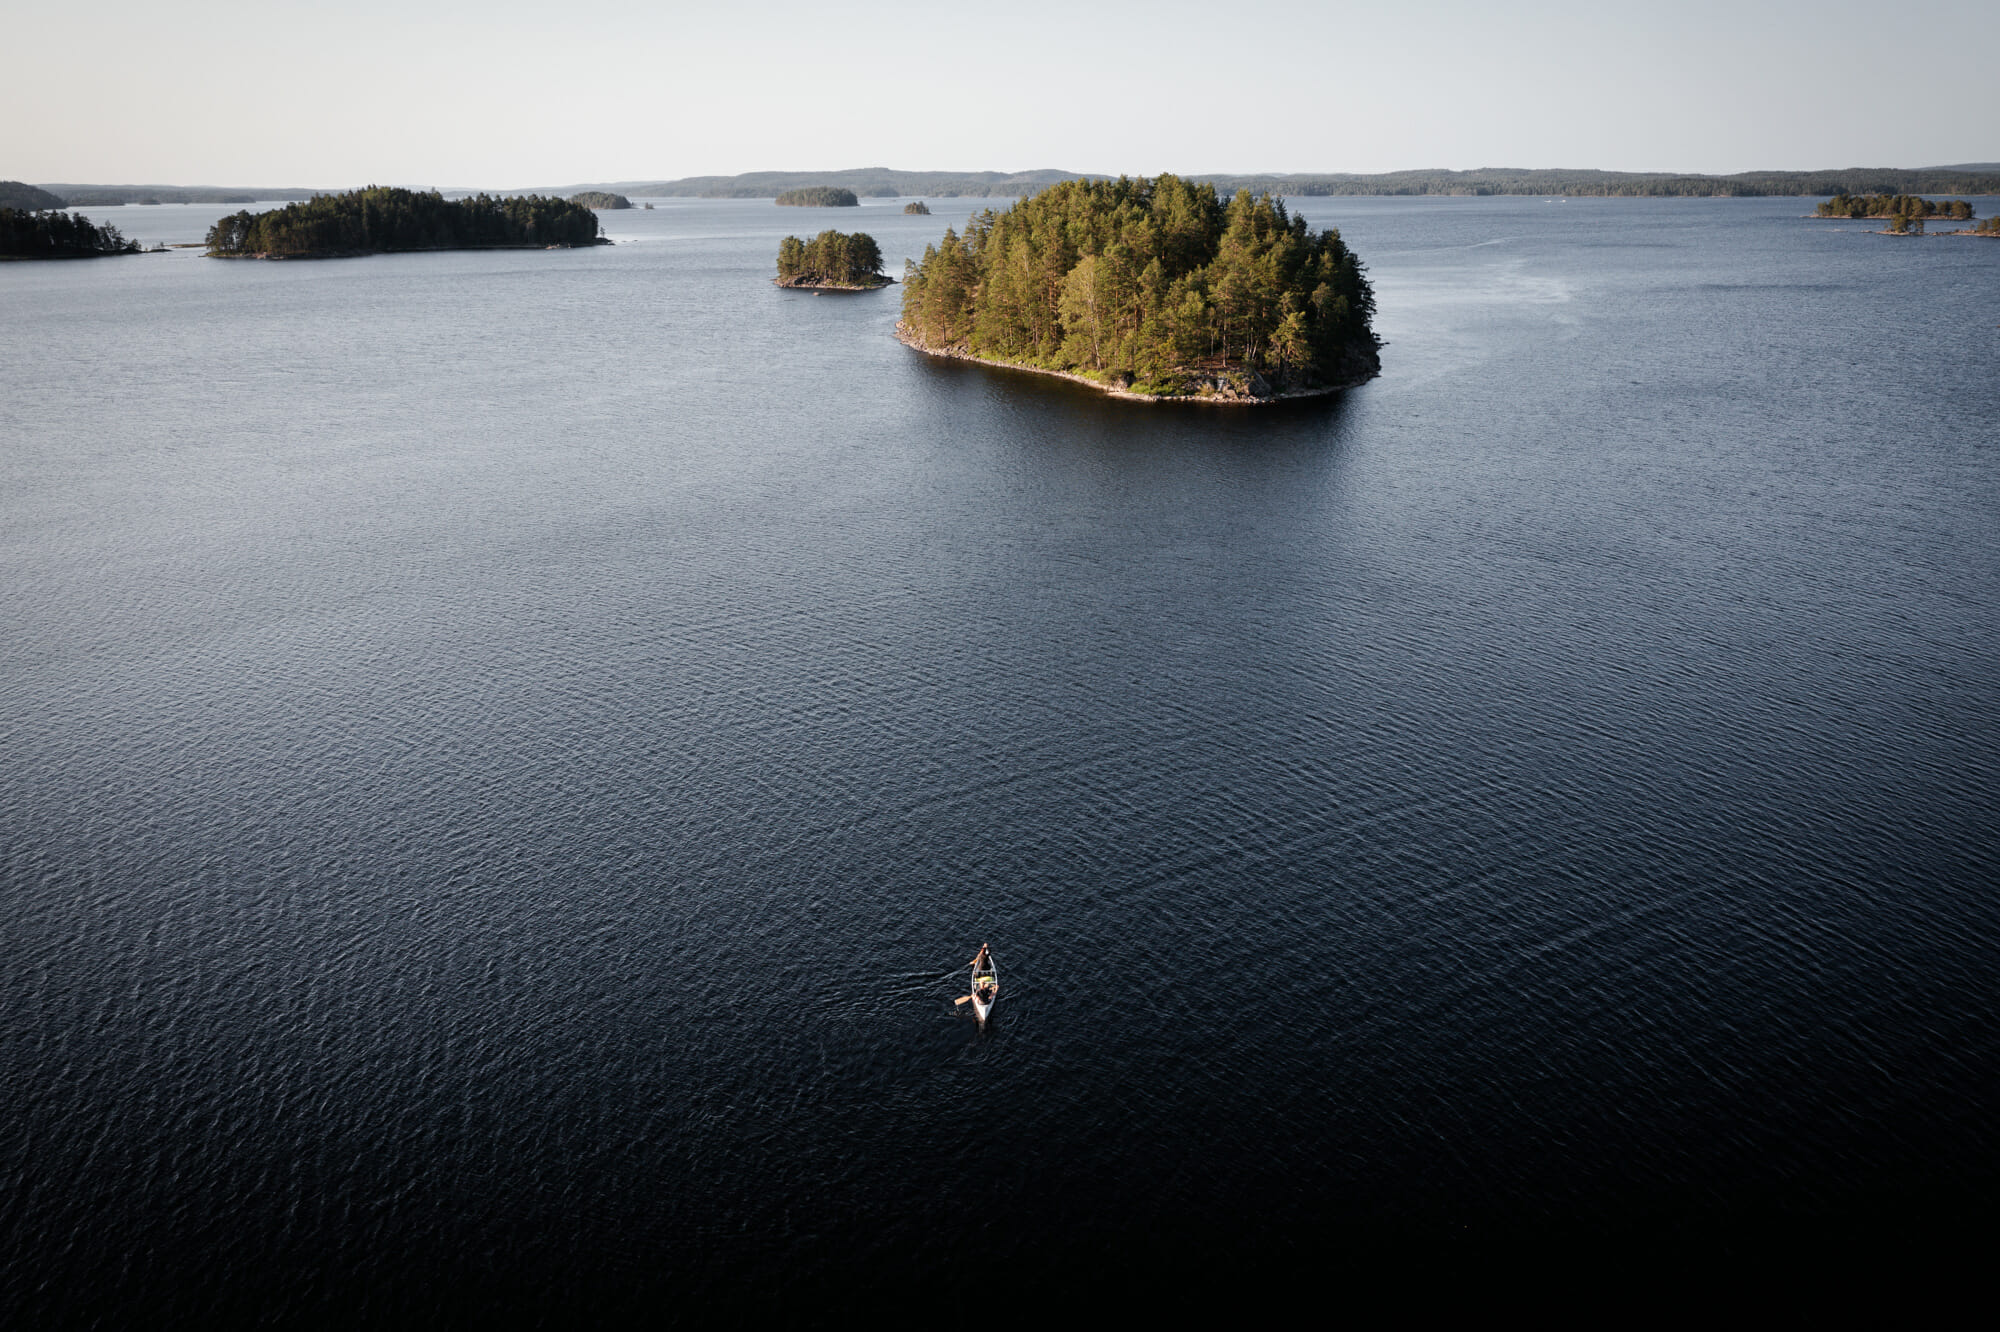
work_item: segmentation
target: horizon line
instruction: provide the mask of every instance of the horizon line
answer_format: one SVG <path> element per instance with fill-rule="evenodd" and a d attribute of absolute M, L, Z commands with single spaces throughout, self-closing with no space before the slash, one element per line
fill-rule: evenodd
<path fill-rule="evenodd" d="M 1726 179 L 1745 176 L 1833 174 L 1874 171 L 1897 172 L 1946 171 L 1973 174 L 2000 173 L 2000 162 L 1910 165 L 1852 165 L 1836 167 L 1768 167 L 1729 172 L 1558 166 L 1403 167 L 1385 171 L 1311 170 L 1132 172 L 1079 171 L 1050 167 L 1013 170 L 904 168 L 877 166 L 814 169 L 763 168 L 732 173 L 702 172 L 673 176 L 655 175 L 581 181 L 562 186 L 503 187 L 487 185 L 429 185 L 439 191 L 520 193 L 530 189 L 583 189 L 616 185 L 665 184 L 699 180 L 735 180 L 751 176 L 852 175 L 869 172 L 942 177 L 990 177 L 997 183 L 1016 177 L 1053 175 L 1066 179 L 1120 179 L 1170 174 L 1189 180 L 1222 178 L 1323 179 L 1365 180 L 1415 174 L 1466 176 L 1487 173 L 1536 174 L 1564 172 L 1630 177 L 1662 177 Z M 36 188 L 206 190 L 245 192 L 263 189 L 291 191 L 326 190 L 326 186 L 251 186 L 198 183 L 83 181 L 26 182 Z M 365 188 L 377 182 L 340 186 L 344 189 Z"/>

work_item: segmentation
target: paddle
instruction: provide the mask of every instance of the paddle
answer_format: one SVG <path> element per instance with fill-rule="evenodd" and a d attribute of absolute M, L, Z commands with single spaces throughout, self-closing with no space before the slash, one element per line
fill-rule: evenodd
<path fill-rule="evenodd" d="M 962 1005 L 970 1001 L 974 997 L 971 995 L 967 995 L 958 998 L 954 1001 L 955 1005 Z"/>

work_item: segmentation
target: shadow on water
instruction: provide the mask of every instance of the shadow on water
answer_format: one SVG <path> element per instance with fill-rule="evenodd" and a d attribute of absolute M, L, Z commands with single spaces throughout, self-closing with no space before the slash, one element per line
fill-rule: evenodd
<path fill-rule="evenodd" d="M 1343 443 L 1353 414 L 1353 396 L 1363 388 L 1325 396 L 1259 405 L 1212 403 L 1148 403 L 1114 398 L 1076 382 L 1033 372 L 910 353 L 926 401 L 944 411 L 1002 411 L 1015 415 L 1021 423 L 1053 437 L 1154 450 L 1164 443 L 1212 447 L 1217 444 L 1266 453 L 1284 453 L 1300 449 L 1323 449 Z"/>

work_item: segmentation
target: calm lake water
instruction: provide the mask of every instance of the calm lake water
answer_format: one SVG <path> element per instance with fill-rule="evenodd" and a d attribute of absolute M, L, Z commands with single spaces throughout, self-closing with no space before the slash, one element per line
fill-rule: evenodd
<path fill-rule="evenodd" d="M 1146 1256 L 1224 1284 L 1245 1260 L 1308 1276 L 1354 1239 L 1463 1258 L 1524 1235 L 1833 1233 L 1938 1216 L 2000 1182 L 1993 1100 L 2000 1063 L 2000 245 L 1802 221 L 1803 200 L 1311 199 L 1296 207 L 1348 237 L 1377 282 L 1385 375 L 1341 400 L 1254 411 L 1122 404 L 1060 382 L 922 358 L 891 340 L 899 296 L 783 293 L 768 283 L 783 234 L 865 228 L 899 267 L 984 200 L 810 211 L 714 200 L 603 215 L 616 247 L 256 265 L 173 254 L 0 268 L 0 1308 L 198 1322 L 218 1312 L 396 1317 L 589 1310 L 649 1317 L 892 1291 L 1042 1292 L 1079 1273 L 1114 1282 Z M 146 242 L 198 239 L 223 207 L 127 207 L 98 214 Z M 965 961 L 990 940 L 1006 987 L 988 1031 L 954 1007 Z"/>

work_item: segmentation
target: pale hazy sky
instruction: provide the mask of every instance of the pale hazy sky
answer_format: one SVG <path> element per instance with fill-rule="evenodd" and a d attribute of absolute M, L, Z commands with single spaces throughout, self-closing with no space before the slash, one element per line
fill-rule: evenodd
<path fill-rule="evenodd" d="M 1989 0 L 1940 0 L 1920 5 L 1776 0 L 1492 3 L 967 3 L 537 3 L 502 0 L 371 0 L 213 4 L 211 0 L 100 0 L 87 6 L 10 5 L 8 76 L 0 88 L 0 177 L 39 181 L 337 186 L 367 182 L 512 187 L 770 169 L 1062 169 L 1113 172 L 1377 171 L 1416 167 L 1555 166 L 1712 172 L 2000 160 L 1991 70 L 2000 51 L 2000 6 Z"/>

